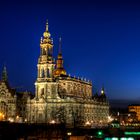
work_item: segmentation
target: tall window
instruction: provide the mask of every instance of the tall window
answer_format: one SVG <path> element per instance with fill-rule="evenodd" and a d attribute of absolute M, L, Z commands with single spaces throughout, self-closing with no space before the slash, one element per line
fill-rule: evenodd
<path fill-rule="evenodd" d="M 42 88 L 41 91 L 41 96 L 44 95 L 44 88 Z"/>
<path fill-rule="evenodd" d="M 44 78 L 45 76 L 44 69 L 42 69 L 41 72 L 41 78 Z"/>
<path fill-rule="evenodd" d="M 50 71 L 51 70 L 47 69 L 47 77 L 50 77 Z"/>

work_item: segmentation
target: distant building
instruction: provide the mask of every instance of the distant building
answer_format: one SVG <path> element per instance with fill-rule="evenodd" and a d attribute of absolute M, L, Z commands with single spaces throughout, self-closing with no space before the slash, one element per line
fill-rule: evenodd
<path fill-rule="evenodd" d="M 139 122 L 140 120 L 140 105 L 136 104 L 138 105 L 129 105 L 128 108 L 129 112 L 135 112 Z"/>
<path fill-rule="evenodd" d="M 112 108 L 110 112 L 111 118 L 113 118 L 113 120 L 114 121 L 110 122 L 113 127 L 118 126 L 117 123 L 119 124 L 119 127 L 125 127 L 123 126 L 127 127 L 128 125 L 128 127 L 132 126 L 130 127 L 135 127 L 139 126 L 139 122 L 137 117 L 136 112 L 132 112 L 130 111 L 126 108 Z"/>
<path fill-rule="evenodd" d="M 105 125 L 108 123 L 109 109 L 109 104 L 105 94 L 104 88 L 102 88 L 100 95 L 96 94 L 93 97 L 92 88 L 92 83 L 85 79 L 69 75 L 66 71 L 63 66 L 63 61 L 61 45 L 61 38 L 59 44 L 59 51 L 56 63 L 53 56 L 53 42 L 50 36 L 51 35 L 48 29 L 48 22 L 46 25 L 46 30 L 43 35 L 40 42 L 40 55 L 38 60 L 37 69 L 38 73 L 37 74 L 37 79 L 35 83 L 35 99 L 28 99 L 27 106 L 26 114 L 28 122 L 35 123 L 65 123 L 68 125 L 98 125 Z"/>
<path fill-rule="evenodd" d="M 0 120 L 5 120 L 5 119 L 7 120 L 14 121 L 16 114 L 16 91 L 14 89 L 10 88 L 8 81 L 7 70 L 6 72 L 6 67 L 4 67 L 2 74 L 2 80 L 0 82 Z"/>
<path fill-rule="evenodd" d="M 26 113 L 26 109 L 27 99 L 31 97 L 31 93 L 29 92 L 17 92 L 16 89 L 11 88 L 9 84 L 7 72 L 5 65 L 2 73 L 2 80 L 0 82 L 0 121 L 4 121 L 17 122 L 25 122 L 26 120 L 26 115 L 25 117 Z"/>

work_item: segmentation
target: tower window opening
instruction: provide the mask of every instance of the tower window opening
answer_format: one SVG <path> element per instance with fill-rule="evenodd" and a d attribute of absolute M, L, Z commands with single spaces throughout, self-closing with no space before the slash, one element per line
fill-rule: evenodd
<path fill-rule="evenodd" d="M 42 88 L 41 91 L 41 96 L 44 95 L 44 88 Z"/>
<path fill-rule="evenodd" d="M 44 77 L 45 77 L 44 69 L 42 69 L 41 74 L 42 79 Z"/>
<path fill-rule="evenodd" d="M 47 54 L 46 49 L 42 49 L 42 54 L 45 55 Z"/>

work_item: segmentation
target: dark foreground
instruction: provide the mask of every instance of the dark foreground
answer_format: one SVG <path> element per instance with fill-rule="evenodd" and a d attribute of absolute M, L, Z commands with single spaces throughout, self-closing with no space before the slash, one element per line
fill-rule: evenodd
<path fill-rule="evenodd" d="M 140 140 L 140 133 L 139 135 L 140 130 L 138 127 L 137 129 L 131 128 L 108 128 L 92 129 L 94 128 L 88 129 L 90 128 L 66 128 L 64 124 L 48 124 L 50 125 L 42 124 L 27 124 L 29 123 L 24 124 L 14 123 L 4 122 L 0 122 L 0 140 L 43 140 L 92 140 L 110 140 L 106 138 L 112 138 L 114 137 L 122 139 L 120 138 L 122 137 L 133 138 L 136 140 Z M 130 132 L 135 132 L 133 133 L 128 133 Z M 118 139 L 113 139 L 116 140 Z"/>

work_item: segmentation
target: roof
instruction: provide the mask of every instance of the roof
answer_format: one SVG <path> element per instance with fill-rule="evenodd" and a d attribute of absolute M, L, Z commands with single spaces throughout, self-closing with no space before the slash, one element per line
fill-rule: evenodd
<path fill-rule="evenodd" d="M 7 89 L 8 89 L 12 96 L 14 96 L 16 92 L 16 89 L 10 87 L 9 83 L 5 81 L 0 81 L 0 84 L 4 83 L 5 84 Z"/>

